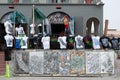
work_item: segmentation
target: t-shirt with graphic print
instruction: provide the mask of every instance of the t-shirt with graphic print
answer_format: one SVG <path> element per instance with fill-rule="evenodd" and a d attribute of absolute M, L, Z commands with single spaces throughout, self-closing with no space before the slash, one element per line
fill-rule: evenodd
<path fill-rule="evenodd" d="M 23 45 L 20 47 L 23 49 L 27 49 L 28 47 L 28 37 L 22 37 L 22 41 Z"/>
<path fill-rule="evenodd" d="M 77 49 L 83 49 L 84 48 L 83 37 L 79 35 L 75 37 L 75 44 Z"/>
<path fill-rule="evenodd" d="M 98 36 L 92 36 L 93 46 L 94 49 L 100 49 L 100 37 Z"/>
<path fill-rule="evenodd" d="M 41 41 L 43 45 L 43 48 L 46 49 L 50 49 L 50 37 L 48 36 L 44 37 L 42 37 Z"/>
<path fill-rule="evenodd" d="M 6 42 L 6 47 L 13 47 L 13 43 L 14 37 L 11 35 L 8 34 L 4 36 L 4 38 Z"/>
<path fill-rule="evenodd" d="M 74 41 L 74 36 L 70 36 L 68 37 L 67 38 L 67 49 L 73 49 L 74 48 L 74 44 L 75 40 Z"/>
<path fill-rule="evenodd" d="M 15 47 L 16 49 L 20 49 L 21 48 L 20 43 L 21 39 L 20 41 L 20 37 L 15 37 L 16 41 L 15 39 Z"/>
<path fill-rule="evenodd" d="M 58 37 L 58 41 L 60 44 L 60 48 L 62 49 L 66 49 L 67 41 L 66 42 L 67 37 L 65 36 L 61 36 L 63 37 Z"/>
<path fill-rule="evenodd" d="M 91 36 L 88 35 L 84 37 L 83 40 L 85 47 L 85 49 L 92 49 L 93 48 L 93 44 Z"/>
<path fill-rule="evenodd" d="M 103 49 L 110 48 L 110 39 L 106 36 L 102 36 L 100 39 L 101 44 L 103 48 Z"/>
<path fill-rule="evenodd" d="M 119 42 L 118 38 L 113 37 L 111 40 L 110 38 L 111 48 L 115 50 L 119 50 Z"/>

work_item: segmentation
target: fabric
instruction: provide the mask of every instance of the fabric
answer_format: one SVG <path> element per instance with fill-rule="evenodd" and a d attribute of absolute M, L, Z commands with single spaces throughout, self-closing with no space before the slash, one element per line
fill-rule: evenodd
<path fill-rule="evenodd" d="M 79 35 L 75 37 L 75 45 L 77 49 L 81 49 L 84 48 L 83 37 Z"/>
<path fill-rule="evenodd" d="M 15 47 L 16 49 L 20 49 L 21 48 L 20 43 L 21 39 L 20 41 L 20 37 L 15 37 L 16 41 L 15 39 Z"/>
<path fill-rule="evenodd" d="M 4 38 L 6 42 L 6 47 L 13 47 L 13 43 L 14 37 L 11 35 L 8 34 L 4 36 Z"/>
<path fill-rule="evenodd" d="M 27 49 L 28 47 L 28 37 L 22 37 L 22 41 L 23 45 L 20 47 L 23 49 Z"/>
<path fill-rule="evenodd" d="M 5 51 L 5 59 L 4 57 L 5 61 L 10 61 L 11 59 L 11 49 L 10 48 L 6 48 Z"/>
<path fill-rule="evenodd" d="M 29 47 L 30 49 L 34 49 L 35 48 L 34 45 L 34 38 L 30 37 L 29 40 Z"/>
<path fill-rule="evenodd" d="M 23 27 L 16 27 L 16 33 L 17 31 L 18 35 L 23 34 L 25 34 L 24 31 Z"/>
<path fill-rule="evenodd" d="M 110 48 L 109 42 L 110 44 L 110 39 L 106 36 L 102 36 L 100 39 L 101 44 L 103 48 L 103 49 Z"/>
<path fill-rule="evenodd" d="M 83 40 L 85 47 L 85 49 L 92 49 L 93 48 L 93 44 L 91 36 L 88 35 L 84 37 Z"/>
<path fill-rule="evenodd" d="M 92 36 L 93 46 L 94 49 L 100 49 L 100 37 L 98 36 Z"/>
<path fill-rule="evenodd" d="M 13 30 L 13 27 L 10 21 L 6 21 L 5 23 L 4 21 L 5 31 L 7 34 L 12 34 Z"/>
<path fill-rule="evenodd" d="M 50 49 L 60 49 L 60 45 L 58 41 L 58 37 L 50 37 Z"/>
<path fill-rule="evenodd" d="M 43 49 L 43 46 L 41 41 L 42 37 L 43 36 L 39 36 L 38 39 L 38 49 Z"/>
<path fill-rule="evenodd" d="M 45 49 L 50 49 L 50 37 L 49 36 L 43 37 L 42 38 L 41 42 L 42 42 L 44 50 Z"/>
<path fill-rule="evenodd" d="M 110 38 L 110 41 L 112 49 L 117 50 L 119 50 L 119 42 L 118 38 L 114 38 L 114 36 L 111 40 Z"/>
<path fill-rule="evenodd" d="M 66 39 L 68 38 L 65 36 L 61 36 L 63 37 L 58 37 L 58 41 L 60 44 L 60 48 L 62 49 L 66 49 L 67 43 Z"/>
<path fill-rule="evenodd" d="M 74 41 L 75 43 L 74 37 L 70 36 L 72 37 L 67 37 L 67 49 L 73 49 L 74 47 Z"/>
<path fill-rule="evenodd" d="M 30 34 L 35 34 L 35 30 L 34 27 L 35 29 L 35 24 L 31 24 L 30 27 Z"/>

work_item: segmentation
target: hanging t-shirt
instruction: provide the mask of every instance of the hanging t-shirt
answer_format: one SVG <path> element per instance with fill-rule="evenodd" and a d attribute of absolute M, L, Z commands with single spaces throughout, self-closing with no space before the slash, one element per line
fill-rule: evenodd
<path fill-rule="evenodd" d="M 5 23 L 4 21 L 5 30 L 7 34 L 12 34 L 13 27 L 11 23 L 9 22 L 11 21 L 6 21 Z"/>
<path fill-rule="evenodd" d="M 85 49 L 92 49 L 93 48 L 93 44 L 91 36 L 88 36 L 88 35 L 84 37 L 83 40 L 85 47 Z"/>
<path fill-rule="evenodd" d="M 117 50 L 119 50 L 119 42 L 118 38 L 113 38 L 111 39 L 110 40 L 112 49 Z"/>
<path fill-rule="evenodd" d="M 16 41 L 15 39 L 15 47 L 16 49 L 20 49 L 21 48 L 20 43 L 21 39 L 20 41 L 20 37 L 15 37 Z"/>
<path fill-rule="evenodd" d="M 75 44 L 77 49 L 80 49 L 84 48 L 83 37 L 79 35 L 75 37 Z"/>
<path fill-rule="evenodd" d="M 58 41 L 60 44 L 60 48 L 62 49 L 66 49 L 67 42 L 66 39 L 67 39 L 66 36 L 61 36 L 63 37 L 58 37 Z"/>
<path fill-rule="evenodd" d="M 29 47 L 30 49 L 34 49 L 35 47 L 34 43 L 34 39 L 35 38 L 31 37 L 29 39 Z"/>
<path fill-rule="evenodd" d="M 67 37 L 67 48 L 69 49 L 73 49 L 74 47 L 74 43 L 75 41 L 73 36 L 69 36 L 71 37 Z"/>
<path fill-rule="evenodd" d="M 52 36 L 54 37 L 50 37 L 50 49 L 60 49 L 60 45 L 58 41 L 58 37 L 54 36 L 56 37 Z"/>
<path fill-rule="evenodd" d="M 16 27 L 16 33 L 17 31 L 18 35 L 23 34 L 25 34 L 24 31 L 23 27 Z"/>
<path fill-rule="evenodd" d="M 35 30 L 34 27 L 35 29 L 35 24 L 31 24 L 30 27 L 30 34 L 35 34 Z"/>
<path fill-rule="evenodd" d="M 98 36 L 92 36 L 93 46 L 94 49 L 100 49 L 100 37 Z"/>
<path fill-rule="evenodd" d="M 8 34 L 4 36 L 4 38 L 6 42 L 6 46 L 9 47 L 13 47 L 13 43 L 14 37 L 11 35 Z"/>
<path fill-rule="evenodd" d="M 22 43 L 23 43 L 21 47 L 23 49 L 27 49 L 28 47 L 28 37 L 22 37 Z"/>
<path fill-rule="evenodd" d="M 41 40 L 42 38 L 42 36 L 38 36 L 38 49 L 42 49 L 43 48 Z"/>
<path fill-rule="evenodd" d="M 46 49 L 50 49 L 50 37 L 48 36 L 44 37 L 42 37 L 41 41 L 43 45 L 43 48 Z"/>
<path fill-rule="evenodd" d="M 101 44 L 103 48 L 103 49 L 108 48 L 110 48 L 109 42 L 110 44 L 110 39 L 106 36 L 102 36 L 100 39 Z"/>

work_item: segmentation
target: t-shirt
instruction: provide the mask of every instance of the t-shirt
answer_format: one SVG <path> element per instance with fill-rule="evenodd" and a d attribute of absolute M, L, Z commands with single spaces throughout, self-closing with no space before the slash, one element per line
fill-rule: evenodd
<path fill-rule="evenodd" d="M 80 49 L 84 48 L 83 37 L 79 35 L 75 37 L 75 43 L 77 50 L 79 48 Z"/>
<path fill-rule="evenodd" d="M 50 49 L 60 49 L 60 45 L 58 41 L 58 37 L 54 36 L 56 37 L 52 36 L 54 37 L 50 37 Z"/>
<path fill-rule="evenodd" d="M 24 31 L 23 27 L 16 27 L 16 32 L 17 30 L 18 35 L 23 34 L 25 34 Z"/>
<path fill-rule="evenodd" d="M 83 40 L 85 47 L 85 49 L 92 49 L 93 48 L 93 44 L 91 36 L 88 36 L 88 35 L 84 37 Z"/>
<path fill-rule="evenodd" d="M 35 34 L 35 30 L 34 27 L 35 29 L 35 24 L 31 24 L 30 27 L 30 34 Z"/>
<path fill-rule="evenodd" d="M 42 37 L 41 41 L 43 45 L 43 48 L 46 49 L 50 49 L 50 37 L 48 36 L 44 37 Z"/>
<path fill-rule="evenodd" d="M 13 43 L 14 37 L 11 35 L 8 34 L 4 36 L 4 38 L 6 42 L 6 46 L 9 47 L 13 47 Z"/>
<path fill-rule="evenodd" d="M 7 34 L 12 34 L 13 27 L 11 23 L 9 21 L 5 21 L 7 22 L 4 22 L 5 30 Z"/>
<path fill-rule="evenodd" d="M 98 36 L 92 36 L 93 46 L 94 49 L 100 49 L 100 37 Z"/>
<path fill-rule="evenodd" d="M 22 41 L 23 45 L 20 47 L 23 49 L 27 49 L 28 47 L 28 37 L 22 37 Z"/>
<path fill-rule="evenodd" d="M 108 37 L 104 36 L 103 35 L 100 39 L 101 44 L 103 48 L 103 49 L 108 48 L 110 48 L 109 42 L 110 44 L 110 39 Z"/>
<path fill-rule="evenodd" d="M 66 49 L 67 42 L 66 39 L 67 39 L 66 36 L 61 36 L 63 37 L 58 37 L 58 41 L 60 44 L 60 48 L 62 49 Z"/>
<path fill-rule="evenodd" d="M 119 50 L 119 42 L 118 38 L 114 38 L 110 39 L 110 41 L 112 49 L 117 50 Z"/>
<path fill-rule="evenodd" d="M 20 49 L 21 48 L 20 43 L 21 39 L 20 41 L 20 37 L 15 37 L 16 41 L 15 39 L 15 47 L 16 49 Z"/>
<path fill-rule="evenodd" d="M 74 47 L 74 43 L 75 41 L 73 36 L 69 36 L 71 37 L 67 37 L 67 49 L 73 49 Z"/>

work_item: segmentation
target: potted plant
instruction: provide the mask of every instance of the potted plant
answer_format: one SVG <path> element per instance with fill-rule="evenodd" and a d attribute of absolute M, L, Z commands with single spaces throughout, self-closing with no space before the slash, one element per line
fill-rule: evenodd
<path fill-rule="evenodd" d="M 85 0 L 86 5 L 87 4 L 91 4 L 92 0 Z"/>

